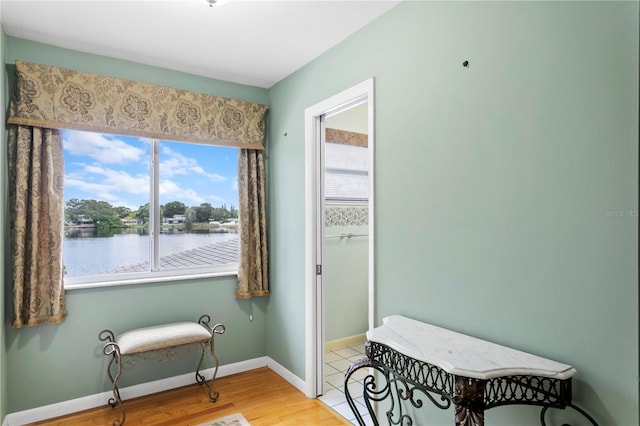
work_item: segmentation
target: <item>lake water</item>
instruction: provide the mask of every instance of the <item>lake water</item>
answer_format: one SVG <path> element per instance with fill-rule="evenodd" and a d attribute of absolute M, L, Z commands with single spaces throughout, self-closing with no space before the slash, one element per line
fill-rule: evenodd
<path fill-rule="evenodd" d="M 149 236 L 141 231 L 133 229 L 121 230 L 119 234 L 111 232 L 97 237 L 97 230 L 89 228 L 66 231 L 63 243 L 63 261 L 67 277 L 85 276 L 115 269 L 122 266 L 144 262 L 149 260 Z M 160 257 L 237 237 L 237 232 L 181 232 L 164 232 L 160 234 Z"/>

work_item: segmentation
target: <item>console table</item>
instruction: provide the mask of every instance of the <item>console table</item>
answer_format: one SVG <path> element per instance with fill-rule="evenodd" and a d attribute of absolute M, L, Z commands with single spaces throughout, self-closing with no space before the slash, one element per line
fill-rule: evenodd
<path fill-rule="evenodd" d="M 363 386 L 363 398 L 374 425 L 379 425 L 374 404 L 389 399 L 390 408 L 385 414 L 390 425 L 416 424 L 409 412 L 409 407 L 420 408 L 425 398 L 441 409 L 455 408 L 455 426 L 484 426 L 484 410 L 503 405 L 520 404 L 542 406 L 540 421 L 542 426 L 546 426 L 545 414 L 549 408 L 565 409 L 569 407 L 575 410 L 594 426 L 598 426 L 595 420 L 584 410 L 572 403 L 572 378 L 578 371 L 568 365 L 401 316 L 390 316 L 383 319 L 383 325 L 367 332 L 366 358 L 353 362 L 346 373 L 344 387 L 347 401 L 360 425 L 366 425 L 349 390 L 349 382 L 355 372 L 362 369 L 368 369 Z"/>

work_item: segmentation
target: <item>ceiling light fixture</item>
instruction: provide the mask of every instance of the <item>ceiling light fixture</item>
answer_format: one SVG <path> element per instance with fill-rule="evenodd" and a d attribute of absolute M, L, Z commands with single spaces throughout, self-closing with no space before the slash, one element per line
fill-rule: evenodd
<path fill-rule="evenodd" d="M 208 7 L 213 7 L 214 5 L 219 6 L 224 4 L 230 1 L 231 0 L 204 0 L 204 4 L 205 3 L 210 6 Z"/>

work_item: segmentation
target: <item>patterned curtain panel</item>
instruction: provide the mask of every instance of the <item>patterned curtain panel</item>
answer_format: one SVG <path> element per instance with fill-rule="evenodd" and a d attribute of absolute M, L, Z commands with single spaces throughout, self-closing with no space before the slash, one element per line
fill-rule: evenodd
<path fill-rule="evenodd" d="M 236 298 L 250 298 L 254 296 L 265 296 L 269 294 L 268 277 L 268 260 L 266 230 L 265 181 L 263 151 L 242 149 L 239 154 L 238 167 L 238 175 L 240 238 L 240 256 L 238 270 L 238 284 Z"/>
<path fill-rule="evenodd" d="M 59 323 L 66 315 L 64 306 L 62 248 L 64 213 L 63 209 L 64 203 L 63 199 L 64 159 L 61 132 L 57 130 L 23 126 L 9 126 L 9 170 L 11 253 L 14 302 L 14 327 L 33 326 L 44 323 Z"/>
<path fill-rule="evenodd" d="M 182 90 L 19 61 L 16 61 L 16 83 L 10 108 L 9 123 L 48 128 L 82 130 L 226 146 L 262 150 L 265 132 L 265 121 L 266 105 Z"/>

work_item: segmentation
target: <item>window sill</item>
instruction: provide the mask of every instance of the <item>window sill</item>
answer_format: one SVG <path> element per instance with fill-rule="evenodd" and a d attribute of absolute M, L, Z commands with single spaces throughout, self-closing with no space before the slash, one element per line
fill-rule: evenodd
<path fill-rule="evenodd" d="M 64 291 L 70 291 L 97 288 L 123 286 L 145 284 L 162 283 L 180 281 L 185 281 L 199 279 L 237 276 L 237 269 L 232 270 L 203 272 L 184 273 L 178 274 L 161 274 L 157 273 L 151 274 L 141 274 L 134 277 L 128 276 L 116 277 L 112 275 L 108 279 L 97 281 L 83 281 L 72 277 L 71 282 L 65 282 Z"/>

